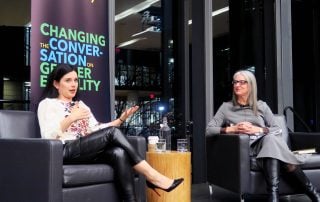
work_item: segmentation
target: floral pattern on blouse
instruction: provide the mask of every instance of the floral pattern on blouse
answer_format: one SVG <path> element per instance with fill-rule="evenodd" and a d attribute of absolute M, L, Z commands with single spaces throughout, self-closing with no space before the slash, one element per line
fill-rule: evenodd
<path fill-rule="evenodd" d="M 85 119 L 78 120 L 74 122 L 70 125 L 66 131 L 67 132 L 73 134 L 78 138 L 82 136 L 85 136 L 89 134 L 89 118 Z M 61 102 L 61 104 L 63 104 L 65 108 L 65 117 L 69 116 L 71 112 L 72 107 L 75 105 L 75 102 L 71 102 L 65 103 L 66 102 Z"/>

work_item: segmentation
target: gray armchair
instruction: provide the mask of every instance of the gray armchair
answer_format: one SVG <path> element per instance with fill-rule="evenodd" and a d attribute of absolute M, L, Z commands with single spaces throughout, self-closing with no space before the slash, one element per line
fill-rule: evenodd
<path fill-rule="evenodd" d="M 207 168 L 208 183 L 215 185 L 236 193 L 239 194 L 239 198 L 243 201 L 251 196 L 254 196 L 266 194 L 266 184 L 262 173 L 258 167 L 255 158 L 250 157 L 249 152 L 249 136 L 245 135 L 225 135 L 221 134 L 219 135 L 211 136 L 206 138 Z M 320 134 L 288 133 L 284 116 L 276 115 L 276 118 L 281 127 L 283 132 L 282 136 L 287 142 L 289 146 L 292 150 L 308 148 L 317 144 L 320 146 Z M 320 154 L 313 154 L 306 164 L 302 165 L 303 170 L 315 186 L 319 189 L 320 187 Z M 280 180 L 279 191 L 281 195 L 289 195 L 303 193 L 291 183 L 288 183 L 288 179 Z"/>
<path fill-rule="evenodd" d="M 11 202 L 31 201 L 36 202 L 103 202 L 101 201 L 115 202 L 119 201 L 118 193 L 114 184 L 113 169 L 109 166 L 105 164 L 86 164 L 64 165 L 62 158 L 62 141 L 41 139 L 35 113 L 28 111 L 12 111 L 0 110 L 0 158 L 1 162 L 0 171 L 0 201 Z M 145 201 L 145 178 L 137 174 L 135 175 L 136 193 L 139 202 Z M 146 145 L 144 137 L 128 137 L 129 140 L 143 157 L 145 157 Z"/>

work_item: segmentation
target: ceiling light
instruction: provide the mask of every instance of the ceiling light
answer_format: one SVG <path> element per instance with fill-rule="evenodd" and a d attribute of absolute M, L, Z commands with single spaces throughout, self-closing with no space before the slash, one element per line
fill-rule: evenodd
<path fill-rule="evenodd" d="M 160 32 L 156 30 L 157 28 L 153 26 L 152 26 L 150 27 L 149 27 L 143 31 L 133 34 L 131 37 L 133 37 L 143 34 L 147 32 Z"/>
<path fill-rule="evenodd" d="M 123 12 L 120 13 L 115 16 L 115 20 L 116 22 L 132 14 L 138 13 L 139 12 L 149 7 L 153 4 L 161 0 L 147 0 L 143 2 L 138 4 L 135 6 L 128 9 Z"/>
<path fill-rule="evenodd" d="M 29 86 L 30 87 L 31 86 L 31 82 L 24 82 L 24 86 Z"/>
<path fill-rule="evenodd" d="M 133 39 L 119 44 L 117 47 L 118 48 L 130 45 L 139 41 L 147 39 L 148 38 L 135 38 L 137 39 Z"/>
<path fill-rule="evenodd" d="M 212 17 L 216 16 L 225 12 L 229 11 L 229 7 L 228 6 L 214 11 L 212 13 Z M 192 24 L 192 20 L 189 20 L 188 23 L 188 25 L 191 25 Z"/>
<path fill-rule="evenodd" d="M 31 22 L 30 22 L 26 24 L 25 27 L 32 27 Z"/>
<path fill-rule="evenodd" d="M 228 6 L 223 8 L 222 8 L 212 12 L 212 17 L 216 16 L 225 12 L 229 11 L 229 7 Z"/>

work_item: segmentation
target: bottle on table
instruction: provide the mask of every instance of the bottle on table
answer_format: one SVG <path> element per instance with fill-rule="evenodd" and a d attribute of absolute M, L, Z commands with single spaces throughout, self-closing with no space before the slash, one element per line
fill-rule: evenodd
<path fill-rule="evenodd" d="M 166 141 L 166 150 L 169 151 L 171 150 L 171 140 L 172 136 L 170 127 L 168 125 L 167 117 L 164 116 L 162 122 L 162 124 L 160 124 L 160 131 L 159 138 L 161 139 L 165 139 Z"/>

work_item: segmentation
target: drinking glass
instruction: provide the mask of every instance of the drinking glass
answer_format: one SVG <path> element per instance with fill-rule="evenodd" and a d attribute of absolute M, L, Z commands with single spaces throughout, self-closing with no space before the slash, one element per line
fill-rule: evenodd
<path fill-rule="evenodd" d="M 187 139 L 177 139 L 177 151 L 180 152 L 187 152 L 188 150 L 188 143 Z"/>
<path fill-rule="evenodd" d="M 148 150 L 149 152 L 153 152 L 156 151 L 156 143 L 158 142 L 159 138 L 158 136 L 149 136 L 148 139 Z"/>
<path fill-rule="evenodd" d="M 166 139 L 159 139 L 157 143 L 156 144 L 156 151 L 159 152 L 165 152 L 166 150 Z"/>

